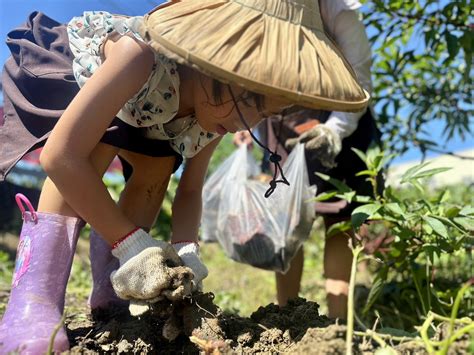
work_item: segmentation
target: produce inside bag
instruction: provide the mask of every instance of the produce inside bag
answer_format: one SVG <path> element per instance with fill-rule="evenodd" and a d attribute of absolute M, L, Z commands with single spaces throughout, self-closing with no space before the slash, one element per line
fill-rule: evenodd
<path fill-rule="evenodd" d="M 202 236 L 204 240 L 217 240 L 231 259 L 267 270 L 286 272 L 292 259 L 304 241 L 308 238 L 314 218 L 314 204 L 311 200 L 315 193 L 314 187 L 309 186 L 303 145 L 298 145 L 291 153 L 283 166 L 284 173 L 291 185 L 279 185 L 270 197 L 265 198 L 265 193 L 268 188 L 268 183 L 262 182 L 258 165 L 243 144 L 234 154 L 230 156 L 206 182 L 203 192 L 203 201 Z"/>

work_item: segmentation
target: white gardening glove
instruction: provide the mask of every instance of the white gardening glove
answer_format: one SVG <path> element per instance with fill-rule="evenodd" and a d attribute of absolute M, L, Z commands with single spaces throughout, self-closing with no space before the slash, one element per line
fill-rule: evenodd
<path fill-rule="evenodd" d="M 285 147 L 290 150 L 299 143 L 304 143 L 306 152 L 308 153 L 310 158 L 317 160 L 321 163 L 321 165 L 329 169 L 333 168 L 337 165 L 335 159 L 340 152 L 342 147 L 342 141 L 339 135 L 334 130 L 323 124 L 319 124 L 297 137 L 286 140 Z"/>
<path fill-rule="evenodd" d="M 246 131 L 242 131 L 236 132 L 233 136 L 233 141 L 234 145 L 239 146 L 243 144 L 249 147 L 249 149 L 253 148 L 253 141 L 252 137 L 249 132 L 250 131 L 244 130 Z"/>
<path fill-rule="evenodd" d="M 185 266 L 189 267 L 192 271 L 194 275 L 192 282 L 193 286 L 193 291 L 202 291 L 202 280 L 208 276 L 208 269 L 202 262 L 199 255 L 199 245 L 194 242 L 181 242 L 177 243 L 172 243 L 173 247 L 176 251 L 183 262 Z"/>
<path fill-rule="evenodd" d="M 182 263 L 179 257 L 171 245 L 163 241 L 159 241 L 154 239 L 141 228 L 132 233 L 112 249 L 112 254 L 119 259 L 120 267 L 115 271 L 111 273 L 111 281 L 116 294 L 123 299 L 145 301 L 151 303 L 166 297 L 171 300 L 181 299 L 190 294 L 192 285 L 191 281 L 193 277 L 191 270 L 183 267 L 179 267 Z"/>

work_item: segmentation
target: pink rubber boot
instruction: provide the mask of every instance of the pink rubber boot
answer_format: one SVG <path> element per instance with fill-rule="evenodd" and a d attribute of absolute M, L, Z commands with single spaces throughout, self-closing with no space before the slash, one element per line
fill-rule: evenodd
<path fill-rule="evenodd" d="M 104 310 L 118 306 L 128 307 L 128 302 L 117 297 L 110 281 L 110 273 L 119 268 L 119 261 L 111 253 L 112 247 L 92 228 L 90 236 L 90 257 L 93 282 L 92 290 L 89 296 L 88 303 L 92 311 Z"/>
<path fill-rule="evenodd" d="M 24 354 L 44 354 L 47 350 L 55 328 L 59 326 L 59 330 L 54 338 L 53 352 L 61 352 L 69 349 L 69 344 L 66 332 L 61 323 L 64 306 L 66 285 L 69 277 L 75 249 L 79 233 L 84 224 L 82 220 L 76 218 L 47 213 L 36 213 L 27 198 L 20 194 L 16 194 L 16 200 L 23 216 L 23 225 L 19 242 L 10 296 L 6 311 L 0 325 L 0 354 L 5 354 L 14 351 Z M 28 206 L 29 211 L 25 211 L 22 202 Z"/>

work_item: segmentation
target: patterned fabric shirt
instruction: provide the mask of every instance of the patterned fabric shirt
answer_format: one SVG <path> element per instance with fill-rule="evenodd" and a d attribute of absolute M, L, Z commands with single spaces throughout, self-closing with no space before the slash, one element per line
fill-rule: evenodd
<path fill-rule="evenodd" d="M 160 54 L 155 53 L 155 59 L 152 71 L 147 81 L 134 97 L 129 100 L 116 116 L 131 126 L 145 128 L 144 133 L 146 138 L 162 140 L 168 140 L 172 148 L 177 152 L 187 158 L 192 157 L 211 141 L 219 136 L 206 131 L 200 127 L 194 115 L 173 120 L 179 108 L 179 89 L 180 81 L 176 63 Z M 67 27 L 68 35 L 71 49 L 75 57 L 73 64 L 73 73 L 78 84 L 81 88 L 102 63 L 101 46 L 107 37 L 113 33 L 121 35 L 132 35 L 139 40 L 143 41 L 141 34 L 143 17 L 125 17 L 102 11 L 83 12 L 83 16 L 72 18 Z"/>

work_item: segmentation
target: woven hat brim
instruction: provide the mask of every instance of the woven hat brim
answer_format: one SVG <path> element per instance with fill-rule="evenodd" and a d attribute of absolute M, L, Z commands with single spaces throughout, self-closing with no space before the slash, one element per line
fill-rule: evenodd
<path fill-rule="evenodd" d="M 238 84 L 251 91 L 265 95 L 278 97 L 299 105 L 319 109 L 343 111 L 362 111 L 367 105 L 370 96 L 359 84 L 352 69 L 332 41 L 320 30 L 289 22 L 277 17 L 269 16 L 235 1 L 203 0 L 205 1 L 183 1 L 153 13 L 145 18 L 145 26 L 150 38 L 150 44 L 158 51 L 182 64 L 190 66 L 221 81 Z"/>

